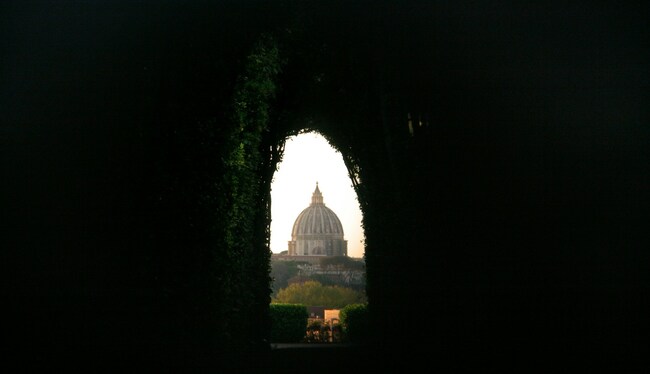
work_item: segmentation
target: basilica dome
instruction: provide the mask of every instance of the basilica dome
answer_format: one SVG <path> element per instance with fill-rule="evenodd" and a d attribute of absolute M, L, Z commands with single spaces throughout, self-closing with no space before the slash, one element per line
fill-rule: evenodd
<path fill-rule="evenodd" d="M 343 236 L 343 228 L 339 219 L 335 213 L 323 203 L 323 197 L 317 185 L 313 194 L 311 205 L 302 211 L 297 218 L 293 226 L 292 233 L 292 238 L 302 235 L 325 234 L 331 234 Z"/>
<path fill-rule="evenodd" d="M 288 255 L 313 255 L 336 256 L 347 255 L 347 242 L 344 238 L 344 234 L 343 227 L 340 220 L 334 212 L 324 204 L 322 194 L 317 184 L 312 196 L 311 204 L 300 213 L 295 221 L 292 231 L 292 239 L 289 243 Z"/>

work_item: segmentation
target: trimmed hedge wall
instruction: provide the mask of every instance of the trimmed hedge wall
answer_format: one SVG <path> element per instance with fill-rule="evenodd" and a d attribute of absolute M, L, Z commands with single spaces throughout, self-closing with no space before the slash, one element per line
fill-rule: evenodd
<path fill-rule="evenodd" d="M 345 339 L 353 343 L 367 343 L 369 338 L 370 325 L 367 304 L 350 304 L 340 310 L 339 314 L 341 325 L 342 325 Z"/>
<path fill-rule="evenodd" d="M 308 321 L 308 314 L 306 306 L 301 304 L 270 304 L 271 326 L 271 342 L 276 343 L 298 343 L 302 341 L 305 335 Z"/>

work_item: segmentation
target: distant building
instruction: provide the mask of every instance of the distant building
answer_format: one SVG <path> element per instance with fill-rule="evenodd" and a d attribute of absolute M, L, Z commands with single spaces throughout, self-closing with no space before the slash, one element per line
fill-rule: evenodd
<path fill-rule="evenodd" d="M 338 322 L 340 320 L 339 315 L 340 317 L 340 309 L 325 309 L 324 312 L 324 319 L 328 321 L 334 321 Z"/>
<path fill-rule="evenodd" d="M 273 260 L 298 262 L 299 276 L 290 283 L 300 282 L 315 276 L 327 279 L 332 283 L 350 287 L 365 285 L 365 266 L 349 266 L 346 261 L 338 262 L 336 258 L 346 257 L 344 260 L 364 263 L 363 259 L 351 258 L 347 256 L 347 242 L 344 238 L 344 232 L 341 222 L 335 213 L 324 204 L 321 192 L 317 184 L 312 196 L 311 204 L 300 213 L 296 219 L 292 228 L 291 239 L 288 243 L 288 250 L 272 255 Z M 331 261 L 327 264 L 323 264 L 321 260 Z"/>
<path fill-rule="evenodd" d="M 329 321 L 335 320 L 334 321 L 338 322 L 339 320 L 340 309 L 329 309 L 323 306 L 307 306 L 308 318 L 312 318 L 323 319 Z"/>
<path fill-rule="evenodd" d="M 323 196 L 317 184 L 312 196 L 311 204 L 299 214 L 293 226 L 291 239 L 288 243 L 288 251 L 284 254 L 274 255 L 275 258 L 316 263 L 322 258 L 326 256 L 347 256 L 347 240 L 344 239 L 344 232 L 341 222 L 335 213 L 323 203 Z"/>
<path fill-rule="evenodd" d="M 307 306 L 308 318 L 312 318 L 323 319 L 325 313 L 326 307 L 322 306 Z"/>

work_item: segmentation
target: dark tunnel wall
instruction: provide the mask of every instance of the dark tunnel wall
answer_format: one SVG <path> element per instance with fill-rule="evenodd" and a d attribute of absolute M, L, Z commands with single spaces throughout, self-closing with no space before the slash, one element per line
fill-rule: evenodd
<path fill-rule="evenodd" d="M 309 40 L 320 39 L 332 51 L 306 63 L 323 71 L 317 88 L 307 89 L 311 71 L 298 78 L 283 82 L 300 100 L 284 99 L 316 124 L 359 167 L 359 196 L 364 213 L 369 300 L 377 331 L 376 344 L 411 356 L 413 351 L 445 361 L 460 355 L 467 359 L 527 362 L 531 365 L 556 365 L 562 357 L 576 365 L 627 365 L 647 348 L 645 318 L 648 280 L 642 264 L 646 264 L 643 190 L 647 180 L 647 86 L 647 54 L 639 43 L 648 38 L 641 21 L 642 8 L 613 8 L 601 3 L 585 7 L 548 4 L 533 6 L 529 4 L 452 5 L 409 3 L 410 6 L 389 6 L 340 18 L 323 16 Z M 415 129 L 409 136 L 409 116 Z"/>
<path fill-rule="evenodd" d="M 263 293 L 251 289 L 265 279 L 250 280 L 234 273 L 261 265 L 253 260 L 240 261 L 225 248 L 222 227 L 229 225 L 220 209 L 233 200 L 223 164 L 215 161 L 226 154 L 237 78 L 247 74 L 245 60 L 262 33 L 275 34 L 285 61 L 265 141 L 279 141 L 285 134 L 308 127 L 322 131 L 358 170 L 358 194 L 364 212 L 368 290 L 373 321 L 380 326 L 371 349 L 384 352 L 383 359 L 449 360 L 511 360 L 512 355 L 541 366 L 571 356 L 574 364 L 642 365 L 641 354 L 648 346 L 648 235 L 647 231 L 648 171 L 648 31 L 644 26 L 647 6 L 598 2 L 586 5 L 453 2 L 350 3 L 182 2 L 116 2 L 97 4 L 30 2 L 2 3 L 1 83 L 4 236 L 9 268 L 10 356 L 27 358 L 26 363 L 132 364 L 218 367 L 264 347 Z M 257 295 L 250 301 L 237 300 L 234 289 Z"/>
<path fill-rule="evenodd" d="M 213 366 L 228 360 L 228 350 L 245 352 L 260 341 L 240 333 L 265 318 L 256 311 L 239 310 L 231 294 L 247 287 L 233 283 L 245 261 L 237 261 L 224 251 L 221 231 L 226 225 L 223 209 L 217 213 L 217 205 L 227 205 L 229 191 L 214 190 L 221 180 L 220 158 L 225 151 L 219 135 L 225 132 L 237 76 L 260 31 L 269 25 L 262 16 L 266 6 L 236 2 L 142 2 L 115 2 L 97 4 L 74 2 L 8 2 L 2 4 L 3 50 L 2 57 L 3 159 L 3 209 L 6 219 L 6 248 L 11 270 L 10 327 L 10 353 L 22 365 L 80 367 L 131 367 L 138 364 L 167 367 Z M 235 324 L 239 313 L 250 322 L 245 326 Z M 267 280 L 259 276 L 257 288 L 263 290 Z"/>

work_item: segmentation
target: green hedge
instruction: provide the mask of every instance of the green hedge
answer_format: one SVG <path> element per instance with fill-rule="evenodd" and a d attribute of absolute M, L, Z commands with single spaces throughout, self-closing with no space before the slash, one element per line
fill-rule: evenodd
<path fill-rule="evenodd" d="M 308 314 L 306 306 L 301 304 L 282 304 L 279 303 L 270 305 L 271 327 L 271 343 L 297 343 L 302 341 L 305 336 L 308 320 Z"/>
<path fill-rule="evenodd" d="M 339 313 L 340 322 L 343 328 L 344 335 L 346 340 L 353 343 L 366 343 L 370 332 L 370 328 L 367 304 L 350 304 L 341 309 Z"/>

